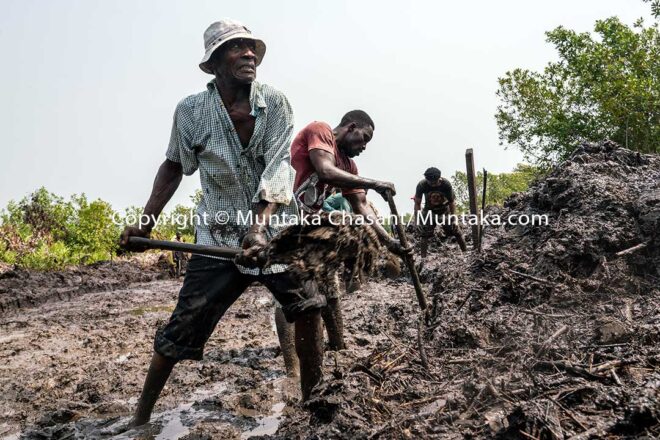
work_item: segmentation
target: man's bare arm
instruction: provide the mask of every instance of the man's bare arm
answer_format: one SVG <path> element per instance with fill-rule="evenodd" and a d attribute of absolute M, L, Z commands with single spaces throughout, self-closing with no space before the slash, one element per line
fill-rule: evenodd
<path fill-rule="evenodd" d="M 416 196 L 415 195 L 414 202 L 414 207 L 413 220 L 415 224 L 417 224 L 418 218 L 418 214 L 421 209 L 421 199 Z"/>
<path fill-rule="evenodd" d="M 236 258 L 236 262 L 247 267 L 257 267 L 261 264 L 260 257 L 261 251 L 269 244 L 265 233 L 270 221 L 271 216 L 275 214 L 280 204 L 263 200 L 253 205 L 253 222 L 243 240 L 241 245 L 244 251 Z"/>
<path fill-rule="evenodd" d="M 245 249 L 255 246 L 263 247 L 267 245 L 265 234 L 266 229 L 269 224 L 271 216 L 275 214 L 280 205 L 280 204 L 263 200 L 253 206 L 254 219 L 252 224 L 249 229 L 247 234 L 243 241 L 242 246 Z"/>
<path fill-rule="evenodd" d="M 121 246 L 130 250 L 138 251 L 145 250 L 128 246 L 128 237 L 133 236 L 148 237 L 151 231 L 155 225 L 155 221 L 178 188 L 183 176 L 182 164 L 166 159 L 159 168 L 155 178 L 151 194 L 145 206 L 143 213 L 149 220 L 139 228 L 135 227 L 126 227 L 121 235 L 120 242 Z"/>
<path fill-rule="evenodd" d="M 395 191 L 394 185 L 390 182 L 380 181 L 359 176 L 340 169 L 336 166 L 334 156 L 327 151 L 319 149 L 310 149 L 310 160 L 321 181 L 336 187 L 345 188 L 356 188 L 373 189 L 385 198 L 388 190 L 394 195 Z"/>

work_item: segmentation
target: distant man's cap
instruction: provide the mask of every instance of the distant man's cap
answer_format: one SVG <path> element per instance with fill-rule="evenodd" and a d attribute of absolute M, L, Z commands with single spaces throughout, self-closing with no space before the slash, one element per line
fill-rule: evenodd
<path fill-rule="evenodd" d="M 253 37 L 251 31 L 240 22 L 230 19 L 222 19 L 222 20 L 211 24 L 204 33 L 205 54 L 199 65 L 200 69 L 207 73 L 213 74 L 208 65 L 208 63 L 214 51 L 227 42 L 236 39 L 248 39 L 254 41 L 256 48 L 257 66 L 261 63 L 266 51 L 266 44 L 261 40 Z"/>
<path fill-rule="evenodd" d="M 425 178 L 437 178 L 441 177 L 441 171 L 437 168 L 433 167 L 429 167 L 424 173 Z"/>

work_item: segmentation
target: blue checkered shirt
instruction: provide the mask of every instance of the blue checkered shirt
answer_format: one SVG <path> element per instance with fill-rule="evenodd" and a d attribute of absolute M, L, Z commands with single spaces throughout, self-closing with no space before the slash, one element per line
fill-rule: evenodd
<path fill-rule="evenodd" d="M 247 219 L 253 203 L 263 200 L 281 204 L 275 215 L 293 216 L 297 214 L 297 207 L 293 199 L 293 188 L 295 172 L 290 163 L 290 146 L 294 124 L 291 106 L 283 93 L 267 85 L 253 82 L 251 87 L 250 102 L 255 122 L 254 132 L 246 149 L 242 145 L 214 82 L 207 83 L 207 90 L 184 98 L 176 107 L 170 142 L 166 155 L 169 160 L 182 164 L 184 175 L 191 175 L 198 169 L 203 197 L 197 208 L 197 213 L 201 221 L 196 225 L 196 242 L 205 245 L 225 246 L 238 248 L 249 227 L 241 218 Z M 262 273 L 279 273 L 285 270 L 285 265 L 275 265 L 265 269 Z M 268 228 L 267 234 L 269 239 L 285 226 L 274 226 Z M 256 275 L 260 270 L 236 266 L 243 273 Z"/>

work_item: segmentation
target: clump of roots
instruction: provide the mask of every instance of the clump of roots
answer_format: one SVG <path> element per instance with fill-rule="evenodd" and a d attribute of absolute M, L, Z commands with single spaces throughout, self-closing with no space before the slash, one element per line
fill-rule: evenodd
<path fill-rule="evenodd" d="M 286 264 L 298 279 L 314 279 L 320 287 L 327 285 L 343 264 L 352 266 L 366 275 L 371 275 L 381 269 L 390 276 L 395 275 L 400 271 L 398 258 L 392 254 L 382 245 L 378 236 L 372 226 L 357 224 L 357 221 L 331 222 L 327 214 L 320 214 L 314 222 L 290 226 L 279 234 L 269 244 L 269 264 Z"/>

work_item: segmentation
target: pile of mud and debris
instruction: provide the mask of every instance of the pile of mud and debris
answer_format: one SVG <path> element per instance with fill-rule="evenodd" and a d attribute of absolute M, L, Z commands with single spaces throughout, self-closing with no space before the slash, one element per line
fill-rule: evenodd
<path fill-rule="evenodd" d="M 123 287 L 135 283 L 143 283 L 171 277 L 173 274 L 166 255 L 162 253 L 150 253 L 111 261 L 103 261 L 89 265 L 73 266 L 61 271 L 40 271 L 28 270 L 15 266 L 4 265 L 0 272 L 0 313 L 21 308 L 32 307 L 49 302 L 67 300 L 78 295 L 89 292 L 107 291 Z"/>
<path fill-rule="evenodd" d="M 356 339 L 350 349 L 327 355 L 325 380 L 314 390 L 313 398 L 286 419 L 277 432 L 277 438 L 486 438 L 517 439 L 658 438 L 660 428 L 660 156 L 638 154 L 610 142 L 581 145 L 571 157 L 535 183 L 526 192 L 513 195 L 502 208 L 490 210 L 504 219 L 525 214 L 540 224 L 492 226 L 486 228 L 483 252 L 463 254 L 455 246 L 446 246 L 424 262 L 421 276 L 434 303 L 429 324 L 417 327 L 419 312 L 411 295 L 361 305 L 361 310 L 346 325 Z M 383 289 L 409 290 L 407 280 L 382 282 Z"/>

